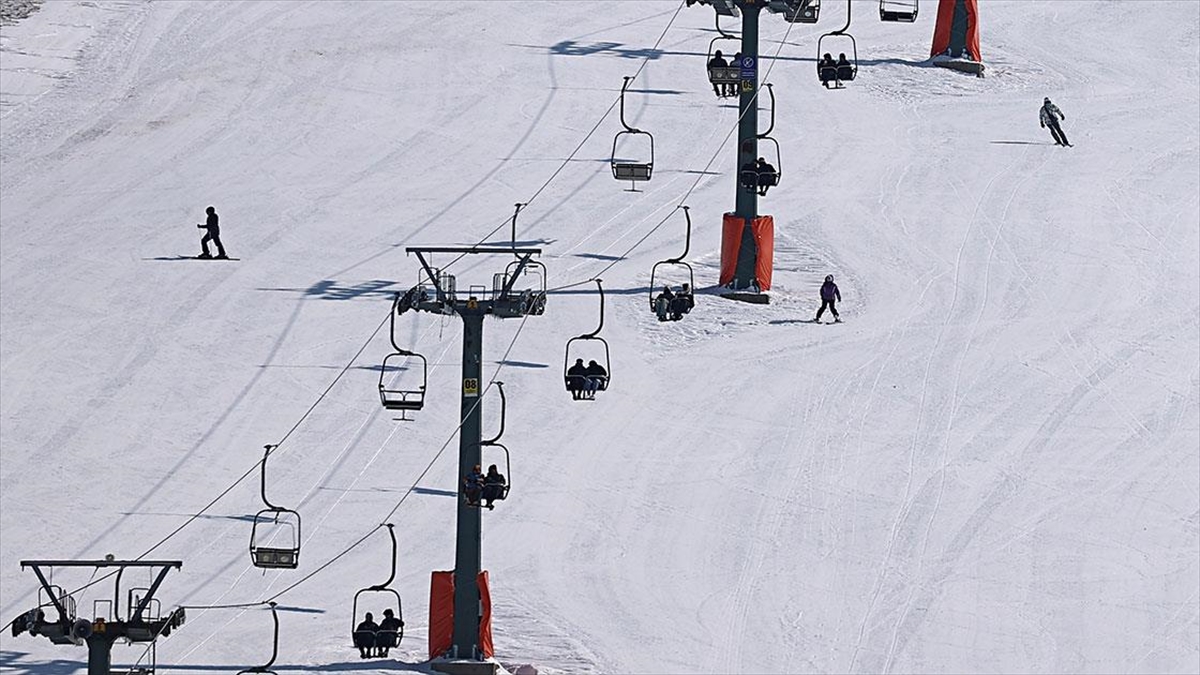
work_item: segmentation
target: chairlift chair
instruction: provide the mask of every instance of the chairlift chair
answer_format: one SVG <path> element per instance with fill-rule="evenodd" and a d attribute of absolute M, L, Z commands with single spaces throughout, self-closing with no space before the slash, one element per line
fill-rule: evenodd
<path fill-rule="evenodd" d="M 390 575 L 385 582 L 360 589 L 354 595 L 352 606 L 351 635 L 353 647 L 359 648 L 360 639 L 367 637 L 357 630 L 359 618 L 358 608 L 360 599 L 365 594 L 375 593 L 384 595 L 385 608 L 393 608 L 395 612 L 395 618 L 401 622 L 396 631 L 380 631 L 372 636 L 375 646 L 383 646 L 389 649 L 397 647 L 403 637 L 404 629 L 404 624 L 401 595 L 396 590 L 390 587 L 395 577 L 397 554 L 397 545 L 393 524 L 385 522 L 391 541 L 392 550 Z M 385 640 L 386 644 L 380 645 L 379 640 Z"/>
<path fill-rule="evenodd" d="M 683 253 L 676 257 L 660 261 L 654 264 L 651 274 L 649 296 L 650 309 L 658 316 L 660 321 L 665 321 L 664 316 L 673 316 L 689 313 L 694 305 L 694 272 L 692 266 L 684 260 L 690 249 L 691 222 L 689 208 L 685 205 L 681 207 L 685 215 L 687 226 L 685 238 L 685 247 Z M 682 288 L 676 295 L 676 299 L 680 301 L 678 312 L 671 308 L 664 308 L 660 311 L 656 294 L 660 270 L 662 266 L 667 266 L 668 270 L 671 266 L 686 268 L 688 282 L 687 286 L 688 290 L 684 295 Z"/>
<path fill-rule="evenodd" d="M 782 14 L 786 22 L 793 23 L 815 24 L 818 20 L 820 9 L 820 0 L 770 0 L 767 7 L 771 11 Z"/>
<path fill-rule="evenodd" d="M 775 115 L 776 101 L 771 83 L 765 83 L 771 102 L 771 108 L 770 123 L 766 131 L 757 135 L 757 140 L 770 142 L 774 148 L 773 158 L 777 161 L 772 165 L 775 171 L 767 173 L 747 169 L 740 171 L 740 177 L 743 187 L 750 190 L 754 190 L 764 187 L 768 188 L 777 186 L 780 181 L 782 172 L 781 149 L 778 140 L 771 136 L 775 122 Z"/>
<path fill-rule="evenodd" d="M 620 104 L 620 120 L 624 129 L 616 134 L 613 141 L 611 161 L 612 172 L 615 179 L 622 180 L 627 180 L 631 182 L 630 191 L 636 191 L 636 183 L 651 180 L 654 161 L 654 142 L 653 135 L 648 132 L 629 126 L 625 120 L 624 109 L 625 94 L 628 84 L 632 77 L 626 76 L 622 86 Z M 622 144 L 622 136 L 627 141 L 637 136 L 644 136 L 648 139 L 649 147 L 649 160 L 644 162 L 635 162 L 626 160 L 618 155 L 618 146 Z"/>
<path fill-rule="evenodd" d="M 297 568 L 301 537 L 301 520 L 298 512 L 274 505 L 266 498 L 266 465 L 269 455 L 276 445 L 266 445 L 261 470 L 261 496 L 266 507 L 256 514 L 253 521 L 249 548 L 252 562 L 256 567 L 268 569 L 292 569 Z M 286 545 L 282 546 L 274 544 L 274 540 L 283 533 Z"/>
<path fill-rule="evenodd" d="M 823 34 L 818 40 L 816 66 L 819 81 L 828 88 L 827 83 L 831 81 L 835 82 L 835 88 L 843 88 L 843 83 L 853 81 L 857 75 L 858 65 L 856 39 L 848 32 L 852 18 L 852 0 L 847 0 L 847 16 L 845 25 L 840 29 Z M 832 67 L 822 67 L 822 59 L 824 54 L 828 53 L 832 55 L 835 51 L 827 50 L 827 39 L 836 42 L 843 42 L 848 38 L 850 49 L 849 65 Z M 840 50 L 839 54 L 847 53 Z"/>
<path fill-rule="evenodd" d="M 394 352 L 386 356 L 381 366 L 378 386 L 381 402 L 385 409 L 401 411 L 401 420 L 407 420 L 405 414 L 409 411 L 418 411 L 423 408 L 427 386 L 428 368 L 427 359 L 421 354 L 400 348 L 396 342 L 395 320 L 397 315 L 403 311 L 401 295 L 397 293 L 389 319 L 390 323 L 390 339 Z M 386 381 L 388 373 L 389 363 L 395 363 L 412 358 L 419 359 L 421 363 L 421 382 L 418 388 L 400 388 L 388 385 Z"/>
<path fill-rule="evenodd" d="M 481 451 L 485 447 L 496 447 L 504 452 L 504 470 L 503 474 L 505 482 L 501 487 L 500 494 L 490 499 L 494 501 L 507 499 L 511 484 L 511 459 L 509 450 L 505 445 L 499 442 L 505 430 L 506 412 L 506 397 L 503 387 L 503 382 L 497 380 L 495 382 L 501 398 L 500 427 L 498 433 L 492 439 L 480 441 Z M 481 491 L 480 501 L 489 500 Z M 483 492 L 487 491 L 487 485 L 485 481 Z M 485 460 L 480 464 L 488 464 Z"/>
<path fill-rule="evenodd" d="M 595 391 L 605 391 L 611 379 L 610 349 L 607 341 L 599 336 L 604 320 L 604 297 L 601 280 L 596 278 L 600 301 L 600 318 L 599 325 L 594 331 L 571 338 L 567 341 L 564 358 L 564 380 L 566 389 L 574 394 L 578 394 L 587 390 L 587 383 L 578 381 L 578 378 L 568 374 L 573 354 L 572 346 L 576 345 L 576 350 L 589 342 L 598 342 L 603 348 L 603 360 L 601 364 L 607 374 L 601 378 Z M 576 395 L 576 399 L 581 401 L 583 397 Z"/>
<path fill-rule="evenodd" d="M 731 41 L 740 46 L 740 39 L 724 31 L 720 25 L 720 14 L 715 14 L 717 35 L 710 42 L 706 64 L 709 82 L 715 86 L 714 90 L 720 98 L 726 98 L 737 95 L 736 88 L 731 91 L 734 93 L 728 93 L 726 87 L 730 85 L 738 85 L 740 81 L 740 66 L 736 63 L 731 63 L 724 67 L 707 65 L 715 58 L 717 43 L 721 41 Z"/>
<path fill-rule="evenodd" d="M 918 6 L 919 0 L 880 0 L 880 6 L 879 8 L 881 20 L 887 22 L 899 22 L 912 23 L 916 20 L 918 13 Z"/>

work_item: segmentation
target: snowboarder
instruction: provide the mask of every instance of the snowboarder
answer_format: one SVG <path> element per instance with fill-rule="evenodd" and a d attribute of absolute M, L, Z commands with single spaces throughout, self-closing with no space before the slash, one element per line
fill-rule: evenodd
<path fill-rule="evenodd" d="M 813 322 L 819 322 L 824 310 L 828 307 L 834 317 L 835 322 L 840 322 L 840 317 L 836 307 L 836 302 L 841 300 L 840 291 L 834 281 L 833 275 L 827 275 L 820 291 L 822 303 Z"/>
<path fill-rule="evenodd" d="M 708 67 L 710 71 L 714 68 L 727 68 L 729 64 L 725 60 L 721 50 L 716 50 L 714 57 L 708 62 Z M 719 97 L 723 97 L 725 94 L 725 85 L 714 83 L 712 84 L 715 94 Z"/>
<path fill-rule="evenodd" d="M 354 645 L 360 649 L 360 658 L 367 659 L 372 657 L 372 651 L 376 645 L 377 633 L 380 627 L 373 620 L 373 615 L 368 611 L 365 616 L 365 620 L 356 627 L 354 633 Z"/>
<path fill-rule="evenodd" d="M 504 475 L 499 472 L 497 465 L 493 464 L 489 466 L 487 474 L 484 477 L 484 483 L 482 496 L 485 501 L 486 508 L 493 509 L 493 501 L 503 498 L 503 491 L 506 481 Z"/>
<path fill-rule="evenodd" d="M 472 471 L 465 476 L 463 480 L 464 488 L 468 506 L 479 506 L 479 501 L 483 486 L 484 478 L 482 474 L 480 465 L 475 465 Z"/>
<path fill-rule="evenodd" d="M 227 255 L 219 238 L 220 230 L 218 222 L 219 218 L 213 206 L 208 206 L 206 209 L 207 217 L 205 225 L 197 224 L 197 228 L 206 230 L 206 234 L 201 240 L 202 252 L 199 258 L 206 259 L 213 258 L 208 247 L 208 242 L 211 241 L 216 245 L 218 252 L 217 259 L 227 259 Z"/>
<path fill-rule="evenodd" d="M 1046 97 L 1042 106 L 1039 112 L 1041 127 L 1046 128 L 1048 124 L 1051 132 L 1057 145 L 1062 146 L 1072 147 L 1059 124 L 1059 119 L 1065 120 L 1065 116 L 1056 105 L 1052 103 L 1049 97 Z"/>
<path fill-rule="evenodd" d="M 377 656 L 382 657 L 387 657 L 389 649 L 397 646 L 399 630 L 404 626 L 404 622 L 400 619 L 396 618 L 392 609 L 389 608 L 384 610 L 384 618 L 379 625 L 379 630 L 376 636 L 376 642 Z"/>

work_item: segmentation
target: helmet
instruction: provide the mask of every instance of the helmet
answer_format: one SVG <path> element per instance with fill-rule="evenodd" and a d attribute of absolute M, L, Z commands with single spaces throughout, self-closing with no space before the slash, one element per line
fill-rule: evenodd
<path fill-rule="evenodd" d="M 215 210 L 213 206 L 208 206 L 206 209 L 206 213 L 208 214 L 212 214 L 216 211 Z"/>
<path fill-rule="evenodd" d="M 834 278 L 833 275 L 828 275 L 824 278 L 826 282 L 833 282 Z"/>
<path fill-rule="evenodd" d="M 1045 97 L 1044 99 L 1044 103 L 1049 104 L 1051 101 L 1052 100 L 1048 97 Z"/>

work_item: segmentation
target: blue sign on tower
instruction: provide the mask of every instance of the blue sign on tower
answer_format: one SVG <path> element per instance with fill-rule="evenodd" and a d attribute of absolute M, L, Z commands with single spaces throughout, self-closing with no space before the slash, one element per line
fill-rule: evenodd
<path fill-rule="evenodd" d="M 755 80 L 757 76 L 757 69 L 756 58 L 752 56 L 744 56 L 739 60 L 740 74 L 740 78 L 743 80 Z"/>

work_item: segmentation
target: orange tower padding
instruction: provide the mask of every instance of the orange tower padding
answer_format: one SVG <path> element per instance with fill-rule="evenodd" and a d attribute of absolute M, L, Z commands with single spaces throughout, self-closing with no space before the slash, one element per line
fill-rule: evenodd
<path fill-rule="evenodd" d="M 486 570 L 480 572 L 477 578 L 477 583 L 479 590 L 482 608 L 479 631 L 479 642 L 480 650 L 485 658 L 492 658 L 494 654 L 491 626 L 491 604 L 488 573 Z"/>
<path fill-rule="evenodd" d="M 442 656 L 450 649 L 453 643 L 454 603 L 454 573 L 450 571 L 433 571 L 431 577 L 430 611 L 428 643 L 430 659 Z M 491 606 L 490 591 L 487 571 L 481 571 L 477 578 L 482 607 L 479 634 L 479 648 L 485 658 L 492 658 L 494 654 L 491 625 Z"/>
<path fill-rule="evenodd" d="M 757 251 L 755 278 L 760 290 L 770 290 L 772 281 L 773 259 L 773 217 L 769 215 L 755 217 L 751 227 Z M 723 218 L 721 256 L 719 284 L 723 286 L 731 283 L 734 279 L 745 223 L 745 219 L 731 213 L 725 213 Z"/>
<path fill-rule="evenodd" d="M 431 576 L 430 609 L 428 642 L 430 659 L 442 656 L 450 649 L 453 639 L 454 575 L 452 571 L 434 571 Z"/>
<path fill-rule="evenodd" d="M 944 53 L 950 46 L 953 22 L 954 23 L 957 0 L 939 0 L 936 22 L 930 57 L 937 56 Z M 975 60 L 982 62 L 980 47 L 978 16 L 978 0 L 962 0 L 966 15 L 966 27 L 965 46 Z"/>

